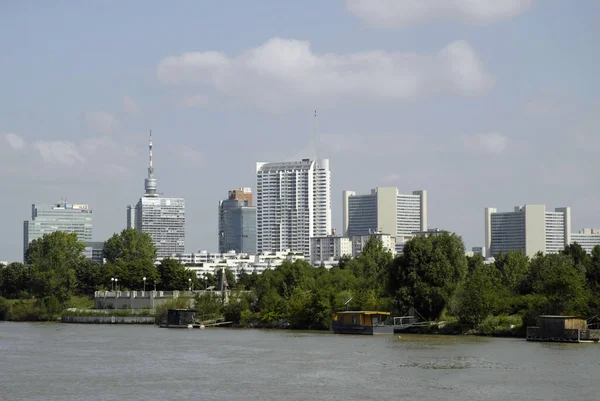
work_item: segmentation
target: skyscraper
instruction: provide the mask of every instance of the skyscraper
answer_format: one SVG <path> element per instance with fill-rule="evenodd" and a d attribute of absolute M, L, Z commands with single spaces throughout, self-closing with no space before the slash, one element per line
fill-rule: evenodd
<path fill-rule="evenodd" d="M 134 228 L 141 232 L 148 233 L 152 238 L 157 249 L 157 255 L 159 259 L 172 256 L 174 254 L 185 252 L 185 198 L 173 198 L 160 196 L 157 192 L 157 180 L 154 175 L 152 156 L 152 136 L 150 132 L 149 149 L 149 159 L 148 176 L 145 180 L 145 193 L 136 204 L 134 214 L 131 206 L 128 206 L 127 219 L 128 228 Z"/>
<path fill-rule="evenodd" d="M 353 191 L 343 191 L 343 225 L 344 235 L 350 237 L 364 235 L 375 232 L 379 232 L 396 237 L 396 244 L 400 247 L 417 232 L 427 231 L 427 190 L 414 191 L 410 194 L 401 194 L 396 187 L 379 187 L 372 190 L 370 194 L 358 195 Z"/>
<path fill-rule="evenodd" d="M 87 204 L 70 204 L 65 201 L 54 204 L 32 204 L 32 211 L 31 220 L 24 221 L 23 244 L 23 250 L 24 256 L 31 241 L 41 238 L 44 234 L 49 234 L 56 231 L 61 231 L 69 233 L 76 233 L 79 241 L 84 242 L 92 241 L 92 211 Z"/>
<path fill-rule="evenodd" d="M 518 250 L 522 250 L 527 256 L 532 257 L 538 252 L 547 253 L 556 253 L 562 251 L 564 247 L 571 243 L 571 212 L 569 207 L 557 208 L 554 212 L 546 211 L 545 205 L 525 205 L 522 207 L 516 206 L 512 212 L 499 212 L 494 208 L 485 208 L 485 245 L 487 256 L 497 256 L 500 252 L 505 253 Z"/>
<path fill-rule="evenodd" d="M 306 257 L 310 256 L 310 237 L 329 235 L 331 231 L 331 177 L 328 159 L 312 161 L 307 158 L 300 161 L 265 163 L 257 163 L 256 167 L 257 179 L 257 252 L 283 251 L 287 249 L 298 252 L 303 252 Z"/>
<path fill-rule="evenodd" d="M 250 188 L 243 188 L 230 191 L 227 199 L 219 201 L 218 241 L 219 245 L 219 252 L 224 253 L 233 250 L 239 253 L 256 254 L 256 209 L 252 204 L 252 192 Z"/>

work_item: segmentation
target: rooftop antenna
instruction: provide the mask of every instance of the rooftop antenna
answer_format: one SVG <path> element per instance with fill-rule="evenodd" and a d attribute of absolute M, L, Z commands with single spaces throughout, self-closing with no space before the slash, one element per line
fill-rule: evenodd
<path fill-rule="evenodd" d="M 314 115 L 314 123 L 313 142 L 315 160 L 319 160 L 318 149 L 318 136 L 317 125 L 318 121 L 317 116 L 317 111 L 315 108 Z"/>

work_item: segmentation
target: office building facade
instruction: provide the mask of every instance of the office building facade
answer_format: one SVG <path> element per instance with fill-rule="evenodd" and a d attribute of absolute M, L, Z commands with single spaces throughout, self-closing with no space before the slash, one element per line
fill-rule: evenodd
<path fill-rule="evenodd" d="M 571 241 L 571 212 L 569 207 L 558 208 L 553 211 L 546 211 L 546 205 L 526 205 L 522 207 L 516 206 L 512 212 L 499 212 L 494 208 L 485 208 L 485 247 L 488 257 L 494 257 L 501 253 L 522 250 L 527 256 L 532 257 L 539 252 L 546 253 L 557 253 L 564 249 Z"/>
<path fill-rule="evenodd" d="M 576 233 L 571 233 L 571 243 L 578 243 L 587 253 L 591 255 L 593 250 L 595 246 L 600 246 L 600 229 L 586 228 Z"/>
<path fill-rule="evenodd" d="M 317 266 L 328 261 L 337 261 L 344 256 L 352 257 L 352 241 L 350 238 L 332 235 L 325 236 L 313 237 L 311 239 L 311 249 L 310 260 L 312 264 Z"/>
<path fill-rule="evenodd" d="M 252 204 L 252 192 L 249 187 L 230 191 L 227 199 L 219 201 L 218 218 L 218 238 L 219 252 L 224 253 L 231 251 L 239 253 L 256 254 L 256 209 Z"/>
<path fill-rule="evenodd" d="M 310 254 L 310 237 L 325 236 L 331 232 L 331 177 L 328 159 L 316 160 L 303 159 L 303 161 L 267 163 L 257 163 L 256 167 L 257 181 L 256 200 L 257 220 L 257 252 L 275 252 L 287 249 L 297 252 L 301 252 L 308 258 Z"/>
<path fill-rule="evenodd" d="M 413 237 L 415 233 L 427 231 L 427 191 L 423 190 L 415 191 L 411 194 L 401 194 L 396 187 L 379 187 L 372 190 L 370 194 L 358 195 L 353 191 L 343 191 L 343 229 L 345 237 L 353 237 L 378 232 L 384 232 L 396 238 L 397 246 L 401 247 L 409 239 Z"/>
<path fill-rule="evenodd" d="M 178 197 L 164 197 L 159 195 L 157 191 L 157 179 L 155 178 L 152 157 L 152 136 L 150 133 L 149 150 L 149 159 L 148 176 L 144 183 L 145 193 L 139 200 L 133 210 L 132 206 L 127 206 L 127 228 L 134 228 L 139 231 L 150 235 L 157 249 L 157 256 L 158 260 L 177 254 L 185 252 L 185 199 Z"/>
<path fill-rule="evenodd" d="M 31 219 L 24 221 L 23 240 L 23 254 L 24 256 L 31 241 L 41 238 L 45 235 L 58 231 L 77 234 L 78 240 L 84 242 L 92 240 L 92 211 L 87 204 L 71 204 L 61 201 L 60 203 L 52 204 L 33 204 Z"/>

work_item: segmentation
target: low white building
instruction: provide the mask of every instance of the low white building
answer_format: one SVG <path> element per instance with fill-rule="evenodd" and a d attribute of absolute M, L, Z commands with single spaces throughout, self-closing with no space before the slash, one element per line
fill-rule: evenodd
<path fill-rule="evenodd" d="M 311 237 L 311 255 L 310 260 L 313 265 L 318 266 L 322 264 L 326 265 L 339 260 L 342 256 L 352 256 L 352 242 L 351 238 L 331 235 L 327 236 Z"/>
<path fill-rule="evenodd" d="M 372 238 L 378 238 L 382 243 L 384 249 L 392 253 L 394 257 L 396 254 L 396 237 L 386 234 L 377 232 L 368 235 L 352 236 L 352 256 L 355 258 L 359 256 L 367 242 Z"/>
<path fill-rule="evenodd" d="M 600 244 L 600 229 L 585 228 L 577 233 L 571 233 L 571 243 L 577 243 L 589 254 L 591 254 L 594 247 Z"/>
<path fill-rule="evenodd" d="M 205 274 L 214 274 L 223 267 L 231 271 L 237 279 L 242 270 L 249 274 L 255 273 L 260 274 L 268 269 L 273 269 L 280 265 L 286 260 L 292 262 L 299 260 L 304 260 L 304 254 L 297 252 L 288 251 L 270 252 L 256 255 L 252 255 L 231 251 L 224 253 L 210 253 L 206 251 L 200 251 L 196 253 L 173 254 L 172 258 L 178 260 L 189 269 L 195 272 L 198 278 L 202 279 Z"/>

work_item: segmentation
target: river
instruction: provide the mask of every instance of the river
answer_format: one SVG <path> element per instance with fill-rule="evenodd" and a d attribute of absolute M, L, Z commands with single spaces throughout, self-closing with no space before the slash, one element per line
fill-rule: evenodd
<path fill-rule="evenodd" d="M 42 324 L 0 322 L 0 400 L 4 401 L 181 400 L 434 400 L 597 400 L 600 387 L 597 381 L 600 370 L 600 344 L 563 344 L 529 343 L 523 340 L 448 336 L 391 335 L 383 336 L 349 336 L 315 332 L 223 329 L 161 329 L 153 326 Z"/>

